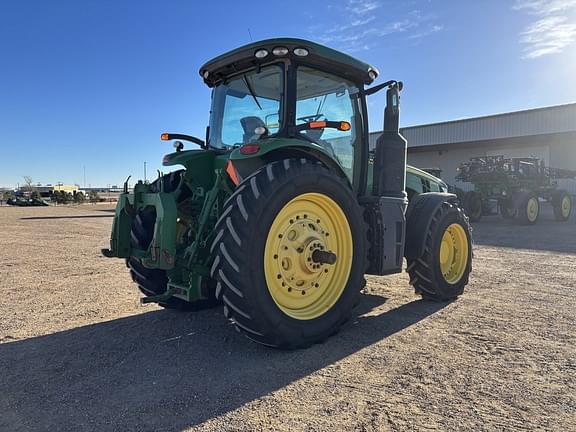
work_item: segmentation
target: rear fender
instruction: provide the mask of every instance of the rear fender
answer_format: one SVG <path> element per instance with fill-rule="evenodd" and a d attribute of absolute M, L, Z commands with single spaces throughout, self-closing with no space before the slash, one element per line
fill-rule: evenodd
<path fill-rule="evenodd" d="M 308 146 L 299 146 L 292 146 L 278 147 L 249 158 L 245 157 L 239 158 L 234 158 L 234 152 L 230 158 L 240 177 L 240 181 L 244 178 L 250 175 L 258 169 L 265 165 L 274 161 L 293 158 L 296 159 L 304 158 L 310 160 L 319 162 L 333 172 L 347 181 L 350 187 L 352 187 L 349 178 L 339 164 L 329 154 L 322 150 Z"/>
<path fill-rule="evenodd" d="M 416 259 L 421 256 L 425 248 L 426 236 L 431 225 L 433 216 L 441 205 L 447 201 L 457 205 L 458 200 L 456 195 L 448 193 L 431 192 L 417 195 L 409 204 L 406 214 L 406 241 L 404 253 L 405 258 Z"/>

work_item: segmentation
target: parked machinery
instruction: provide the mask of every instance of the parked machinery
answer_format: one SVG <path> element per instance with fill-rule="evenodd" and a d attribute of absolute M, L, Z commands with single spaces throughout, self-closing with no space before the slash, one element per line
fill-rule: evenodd
<path fill-rule="evenodd" d="M 471 221 L 479 221 L 483 215 L 499 213 L 506 219 L 511 219 L 523 224 L 534 224 L 538 219 L 540 212 L 540 199 L 551 203 L 554 209 L 555 219 L 559 221 L 567 221 L 571 214 L 573 202 L 570 194 L 565 190 L 558 188 L 558 180 L 576 178 L 576 171 L 546 167 L 543 161 L 537 158 L 507 158 L 500 155 L 494 156 L 475 157 L 459 166 L 456 180 L 474 184 L 474 191 L 465 192 L 462 198 L 463 205 Z"/>

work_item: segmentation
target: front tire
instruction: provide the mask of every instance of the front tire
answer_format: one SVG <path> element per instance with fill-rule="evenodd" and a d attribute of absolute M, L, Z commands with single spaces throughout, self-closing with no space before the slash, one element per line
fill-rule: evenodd
<path fill-rule="evenodd" d="M 444 201 L 432 217 L 426 236 L 424 251 L 418 259 L 408 259 L 408 271 L 410 278 L 410 283 L 414 288 L 424 299 L 436 301 L 445 301 L 453 299 L 461 295 L 469 281 L 469 275 L 472 269 L 472 251 L 471 228 L 464 212 L 452 202 Z"/>
<path fill-rule="evenodd" d="M 218 281 L 216 295 L 224 304 L 224 313 L 245 336 L 261 344 L 286 349 L 302 348 L 322 341 L 336 332 L 349 318 L 363 286 L 366 263 L 366 232 L 361 209 L 347 182 L 319 164 L 305 159 L 285 159 L 265 166 L 243 181 L 226 203 L 216 228 L 216 237 L 211 249 L 217 254 L 212 269 L 212 277 Z M 335 263 L 329 264 L 332 259 L 330 254 L 334 254 Z"/>

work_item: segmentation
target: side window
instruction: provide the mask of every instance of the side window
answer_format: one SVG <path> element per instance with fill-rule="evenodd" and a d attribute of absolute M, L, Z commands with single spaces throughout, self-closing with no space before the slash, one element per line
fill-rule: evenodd
<path fill-rule="evenodd" d="M 438 183 L 434 182 L 429 182 L 430 188 L 430 192 L 441 192 L 441 189 Z"/>
<path fill-rule="evenodd" d="M 423 178 L 421 179 L 422 183 L 422 186 L 423 192 L 431 192 L 430 180 Z"/>
<path fill-rule="evenodd" d="M 297 84 L 296 125 L 316 121 L 345 121 L 351 124 L 351 129 L 346 131 L 328 128 L 324 129 L 312 129 L 301 132 L 305 137 L 321 146 L 338 161 L 352 181 L 354 146 L 356 140 L 355 115 L 356 100 L 354 96 L 358 91 L 357 87 L 353 84 L 328 73 L 304 67 L 298 67 Z"/>
<path fill-rule="evenodd" d="M 406 191 L 410 201 L 416 195 L 424 192 L 421 178 L 412 173 L 408 172 L 406 176 Z"/>

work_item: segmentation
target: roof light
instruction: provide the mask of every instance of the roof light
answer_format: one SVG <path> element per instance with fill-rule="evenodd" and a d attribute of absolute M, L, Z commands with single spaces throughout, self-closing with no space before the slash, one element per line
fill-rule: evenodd
<path fill-rule="evenodd" d="M 305 48 L 298 47 L 300 48 L 294 48 L 293 52 L 296 56 L 303 57 L 307 56 L 309 53 L 309 51 Z"/>
<path fill-rule="evenodd" d="M 269 53 L 268 52 L 266 49 L 260 49 L 255 52 L 255 57 L 259 59 L 265 58 Z"/>
<path fill-rule="evenodd" d="M 166 133 L 162 133 L 161 136 L 161 140 L 165 141 L 170 140 L 170 134 Z"/>
<path fill-rule="evenodd" d="M 378 74 L 377 73 L 377 72 L 371 69 L 370 69 L 368 73 L 369 77 L 373 80 L 375 80 L 376 79 Z"/>
<path fill-rule="evenodd" d="M 283 56 L 287 55 L 289 51 L 288 48 L 284 47 L 275 47 L 272 52 L 276 56 Z"/>

